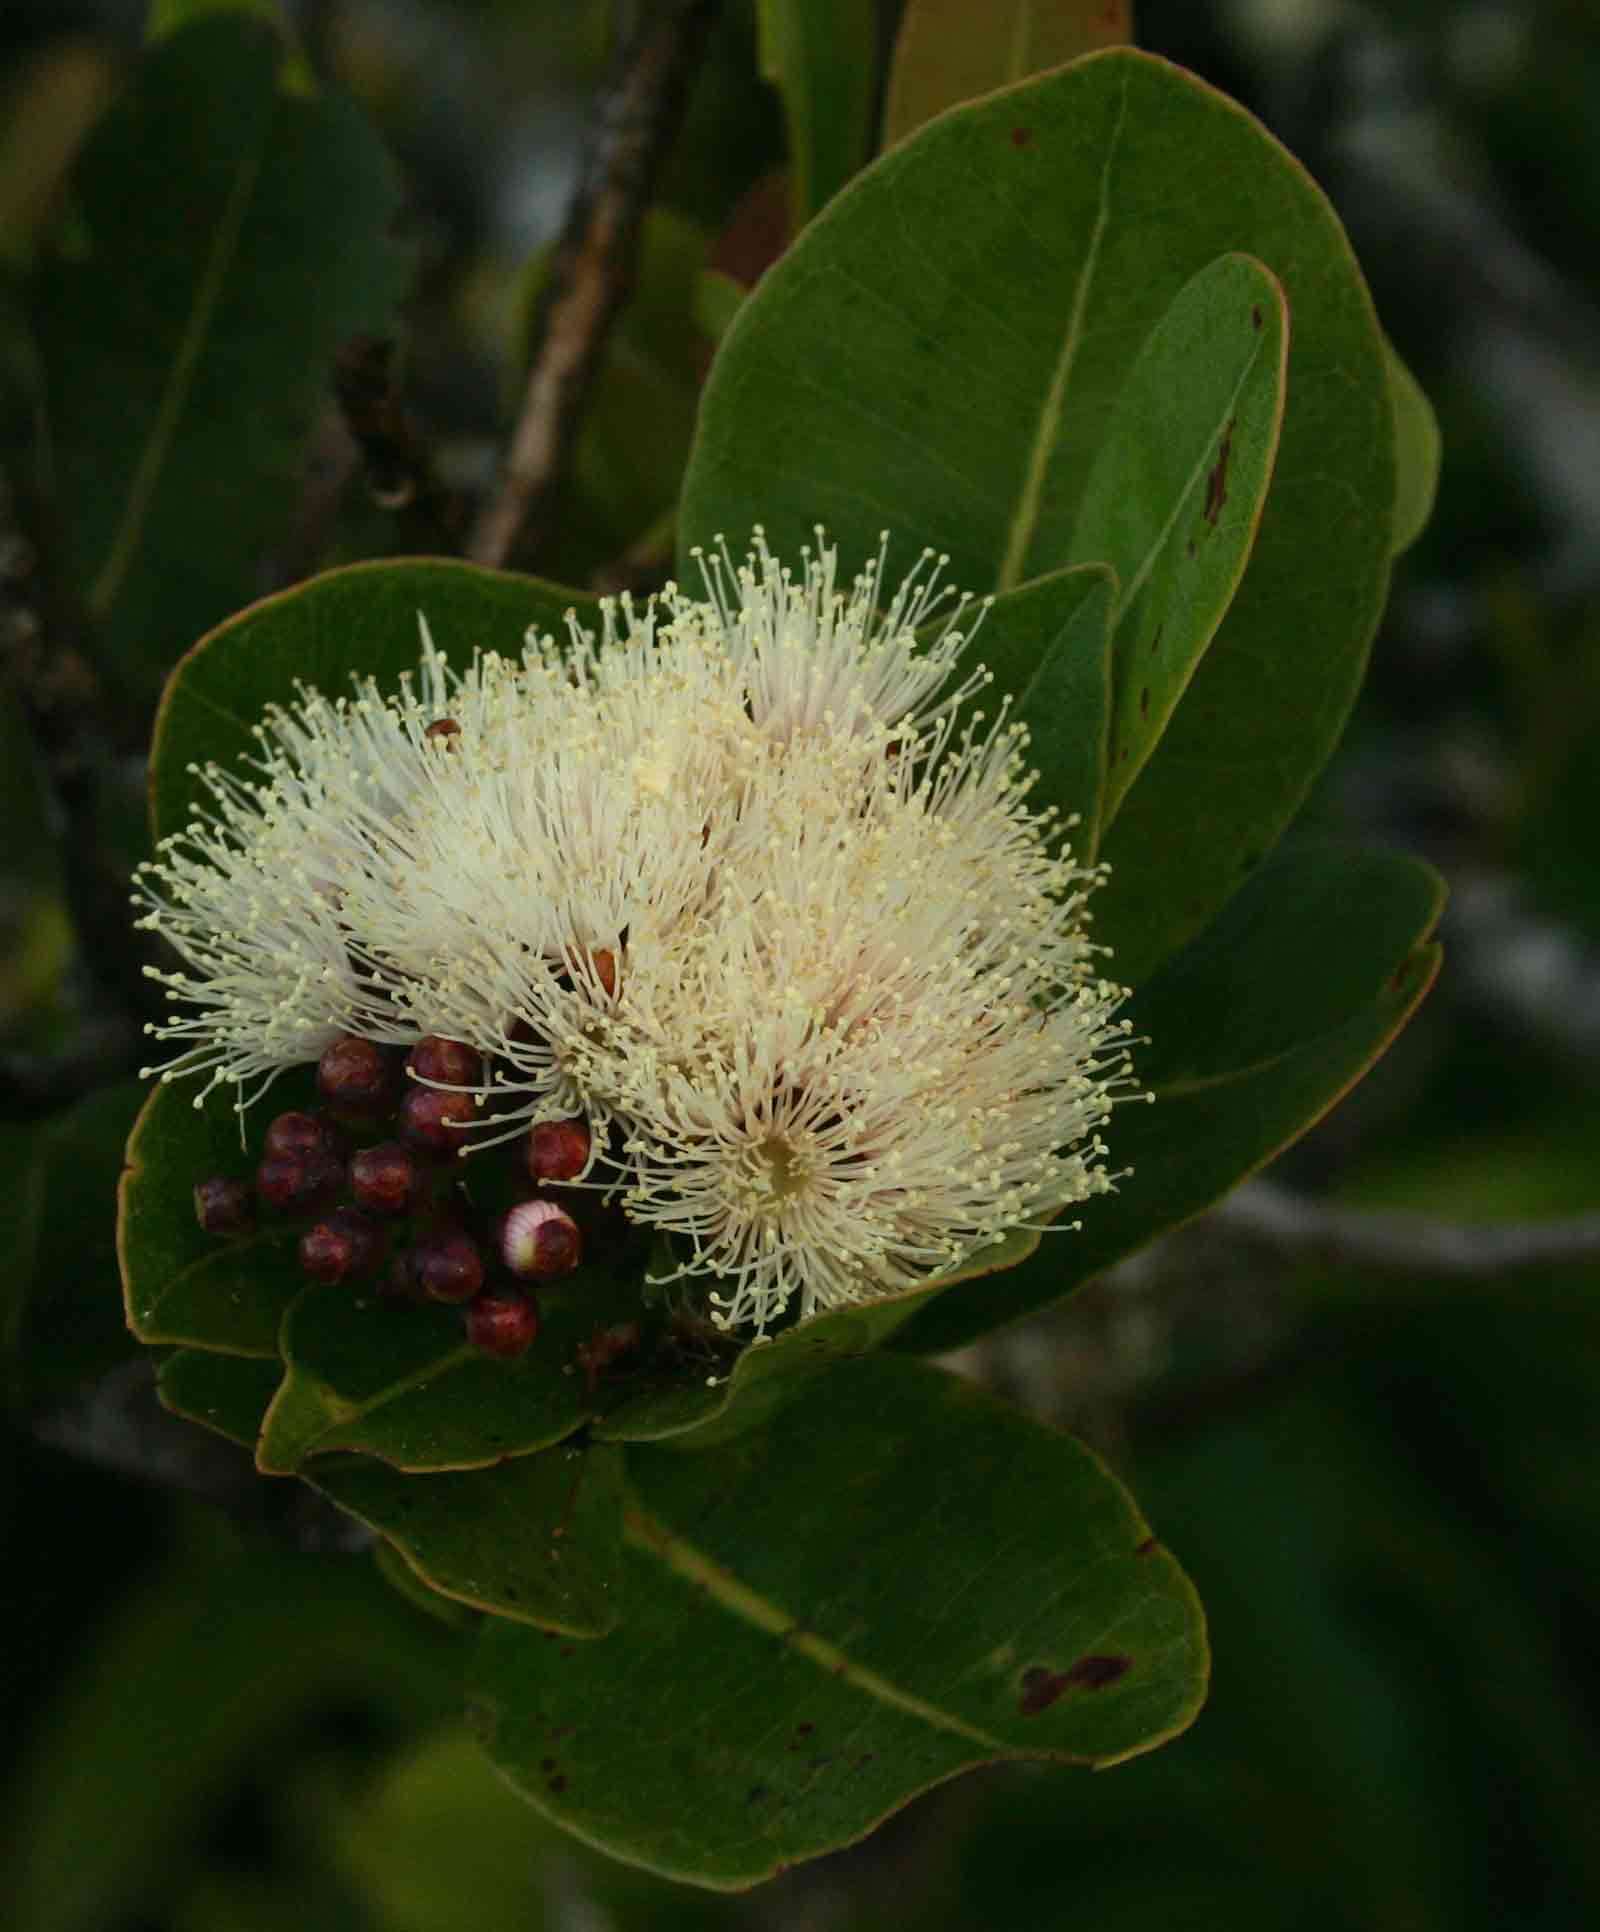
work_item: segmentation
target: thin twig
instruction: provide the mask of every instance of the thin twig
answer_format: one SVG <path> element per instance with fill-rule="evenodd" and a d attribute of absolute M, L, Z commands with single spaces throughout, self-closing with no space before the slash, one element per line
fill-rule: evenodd
<path fill-rule="evenodd" d="M 400 393 L 393 340 L 361 333 L 342 344 L 334 361 L 333 381 L 344 422 L 363 459 L 368 487 L 376 504 L 395 515 L 403 547 L 409 551 L 452 554 L 459 550 L 466 516 L 463 501 L 438 481 L 430 453 L 406 411 Z"/>
<path fill-rule="evenodd" d="M 1312 1201 L 1270 1182 L 1256 1182 L 1239 1190 L 1195 1227 L 1196 1235 L 1234 1250 L 1242 1267 L 1266 1261 L 1283 1266 L 1315 1264 L 1348 1267 L 1376 1275 L 1396 1275 L 1429 1280 L 1479 1280 L 1536 1270 L 1579 1268 L 1600 1262 L 1600 1214 L 1516 1223 L 1468 1223 L 1422 1214 L 1373 1212 Z"/>
<path fill-rule="evenodd" d="M 660 0 L 630 39 L 599 101 L 581 177 L 552 260 L 536 322 L 535 349 L 521 412 L 499 489 L 486 505 L 472 534 L 467 553 L 476 562 L 501 567 L 514 553 L 537 553 L 552 499 L 613 322 L 633 285 L 640 225 L 661 159 L 678 127 L 693 71 L 717 11 L 717 0 Z"/>

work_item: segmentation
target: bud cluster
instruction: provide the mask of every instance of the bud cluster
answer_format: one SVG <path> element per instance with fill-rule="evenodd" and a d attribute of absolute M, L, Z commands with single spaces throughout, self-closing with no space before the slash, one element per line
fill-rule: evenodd
<path fill-rule="evenodd" d="M 252 1183 L 222 1175 L 203 1178 L 193 1188 L 197 1222 L 206 1233 L 235 1237 L 255 1230 L 261 1213 L 275 1220 L 306 1223 L 297 1245 L 298 1265 L 309 1280 L 328 1287 L 374 1282 L 383 1301 L 395 1308 L 432 1302 L 461 1306 L 468 1341 L 496 1357 L 517 1358 L 535 1341 L 540 1323 L 532 1286 L 574 1273 L 583 1258 L 583 1231 L 567 1207 L 541 1194 L 518 1202 L 496 1220 L 475 1209 L 459 1183 L 453 1160 L 470 1145 L 485 1065 L 477 1050 L 457 1040 L 427 1035 L 406 1053 L 346 1034 L 329 1043 L 316 1064 L 317 1109 L 280 1113 L 266 1127 Z M 591 1139 L 584 1121 L 541 1123 L 521 1142 L 515 1165 L 535 1186 L 570 1181 L 588 1166 Z"/>

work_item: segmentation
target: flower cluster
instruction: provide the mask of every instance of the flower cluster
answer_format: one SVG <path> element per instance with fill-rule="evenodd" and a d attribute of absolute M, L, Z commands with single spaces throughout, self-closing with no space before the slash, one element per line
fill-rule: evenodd
<path fill-rule="evenodd" d="M 432 1035 L 468 1043 L 483 1057 L 476 1116 L 508 1136 L 582 1116 L 592 1129 L 587 1182 L 615 1190 L 632 1218 L 674 1236 L 680 1275 L 708 1275 L 719 1320 L 761 1330 L 794 1301 L 802 1315 L 912 1284 L 1108 1185 L 1099 1133 L 1128 1074 L 1120 989 L 1100 976 L 1085 917 L 1097 872 L 1076 862 L 1052 813 L 1029 810 L 1024 729 L 972 706 L 988 674 L 958 671 L 968 602 L 939 589 L 939 562 L 928 557 L 886 598 L 882 558 L 842 586 L 831 548 L 807 551 L 798 578 L 776 560 L 758 530 L 748 559 L 704 559 L 704 592 L 603 604 L 598 632 L 530 636 L 519 659 L 485 653 L 458 671 L 424 633 L 420 671 L 388 695 L 364 681 L 342 698 L 307 689 L 259 726 L 259 752 L 244 775 L 205 768 L 209 808 L 140 871 L 141 923 L 171 941 L 187 969 L 159 973 L 179 1010 L 156 1032 L 179 1048 L 162 1073 L 236 1083 L 242 1109 L 287 1065 L 314 1059 L 342 1034 L 403 1046 Z"/>

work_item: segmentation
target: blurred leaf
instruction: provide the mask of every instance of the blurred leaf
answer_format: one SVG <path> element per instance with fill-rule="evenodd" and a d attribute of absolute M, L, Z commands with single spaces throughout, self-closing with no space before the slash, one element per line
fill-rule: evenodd
<path fill-rule="evenodd" d="M 1113 649 L 1114 685 L 1105 814 L 1107 823 L 1151 756 L 1226 612 L 1245 570 L 1267 496 L 1283 415 L 1289 320 L 1277 277 L 1247 255 L 1222 256 L 1193 276 L 1149 334 L 1113 408 L 1104 440 L 1090 471 L 1071 545 L 1081 561 L 1109 561 L 1121 585 Z"/>
<path fill-rule="evenodd" d="M 150 784 L 152 832 L 157 839 L 182 830 L 202 794 L 188 765 L 212 760 L 227 765 L 253 754 L 252 730 L 268 702 L 292 703 L 297 680 L 315 686 L 331 697 L 345 693 L 353 675 L 372 675 L 385 688 L 397 688 L 401 674 L 415 670 L 420 654 L 419 617 L 427 619 L 436 645 L 461 665 L 478 649 L 518 656 L 529 625 L 564 636 L 566 611 L 592 611 L 593 601 L 582 593 L 446 559 L 361 563 L 328 572 L 249 607 L 208 634 L 181 660 L 168 684 L 154 728 Z"/>
<path fill-rule="evenodd" d="M 170 1879 L 172 1861 L 201 1826 L 224 1807 L 247 1766 L 271 1763 L 282 1738 L 313 1709 L 330 1700 L 347 1710 L 356 1699 L 415 1720 L 439 1719 L 453 1700 L 456 1647 L 443 1631 L 416 1618 L 369 1569 L 339 1558 L 244 1555 L 224 1564 L 209 1549 L 199 1560 L 174 1564 L 145 1591 L 119 1608 L 60 1706 L 50 1713 L 12 1793 L 17 1865 L 8 1891 L 7 1932 L 106 1932 Z"/>
<path fill-rule="evenodd" d="M 59 199 L 63 182 L 75 154 L 112 96 L 116 70 L 108 49 L 86 38 L 62 38 L 46 43 L 15 64 L 8 96 L 0 107 L 0 261 L 24 268 Z"/>
<path fill-rule="evenodd" d="M 713 344 L 720 342 L 747 293 L 743 285 L 732 276 L 719 270 L 707 268 L 696 277 L 693 308 L 696 321 Z"/>
<path fill-rule="evenodd" d="M 1125 43 L 1132 39 L 1132 0 L 991 0 L 979 9 L 966 0 L 908 0 L 902 14 L 889 76 L 882 145 L 891 146 L 943 110 L 1105 47 Z"/>
<path fill-rule="evenodd" d="M 876 90 L 877 10 L 872 0 L 756 0 L 762 74 L 778 91 L 783 103 L 788 141 L 788 170 L 793 229 L 798 230 L 848 182 L 866 159 Z"/>
<path fill-rule="evenodd" d="M 952 1290 L 906 1323 L 894 1346 L 937 1353 L 1058 1299 L 1091 1276 L 1212 1204 L 1310 1127 L 1379 1056 L 1424 995 L 1437 969 L 1438 949 L 1428 944 L 1443 892 L 1430 868 L 1393 855 L 1311 847 L 1288 850 L 1260 870 L 1201 938 L 1173 958 L 1131 1001 L 1137 1079 L 1155 1096 L 1151 1105 L 1125 1101 L 1105 1132 L 1114 1164 L 1131 1169 L 1112 1194 L 1083 1204 L 1080 1229 L 1045 1235 L 1036 1255 L 1005 1275 Z"/>
<path fill-rule="evenodd" d="M 240 605 L 256 588 L 259 563 L 287 520 L 298 488 L 300 457 L 337 343 L 358 330 L 391 331 L 407 260 L 388 235 L 398 196 L 390 161 L 364 117 L 334 95 L 287 92 L 283 38 L 260 21 L 231 11 L 191 23 L 147 52 L 129 89 L 96 130 L 74 179 L 88 235 L 83 252 L 46 262 L 39 278 L 36 325 L 45 363 L 55 485 L 71 561 L 106 643 L 140 683 L 151 684 L 194 636 Z"/>
<path fill-rule="evenodd" d="M 1418 539 L 1431 517 L 1437 490 L 1442 451 L 1438 422 L 1426 394 L 1386 337 L 1384 348 L 1395 430 L 1396 474 L 1395 518 L 1392 548 L 1395 554 L 1405 551 Z"/>
<path fill-rule="evenodd" d="M 111 1367 L 132 1352 L 116 1295 L 115 1202 L 125 1143 L 141 1096 L 136 1083 L 122 1083 L 93 1093 L 47 1121 L 0 1130 L 0 1157 L 6 1161 L 9 1183 L 0 1201 L 0 1250 L 6 1257 L 3 1329 L 7 1397 L 18 1407 L 33 1408 L 68 1395 L 76 1384 Z"/>
<path fill-rule="evenodd" d="M 620 1932 L 689 1932 L 744 1923 L 733 1904 L 674 1887 L 595 1855 L 541 1821 L 492 1769 L 467 1733 L 452 1729 L 429 1741 L 395 1767 L 361 1804 L 330 1821 L 339 1862 L 387 1932 L 538 1932 L 540 1926 L 566 1924 L 583 1911 Z"/>
<path fill-rule="evenodd" d="M 1276 838 L 1334 743 L 1358 685 L 1387 580 L 1394 497 L 1392 408 L 1373 306 L 1336 217 L 1298 164 L 1237 107 L 1164 62 L 1116 49 L 943 116 L 868 168 L 763 278 L 731 324 L 708 377 L 680 515 L 680 555 L 760 515 L 775 551 L 796 556 L 819 520 L 838 543 L 846 574 L 877 552 L 880 529 L 949 553 L 951 582 L 975 591 L 1006 589 L 1069 561 L 1086 481 L 1145 337 L 1193 275 L 1222 253 L 1248 250 L 1283 280 L 1294 319 L 1286 414 L 1273 487 L 1246 576 L 1214 642 L 1104 845 L 1114 872 L 1096 914 L 1121 976 L 1136 983 L 1208 919 Z"/>
<path fill-rule="evenodd" d="M 784 1865 L 852 1841 L 918 1792 L 966 1767 L 1014 1754 L 1105 1764 L 1156 1745 L 1191 1721 L 1203 1693 L 1207 1660 L 1198 1605 L 1176 1565 L 1153 1541 L 1121 1488 L 1085 1450 L 941 1372 L 880 1354 L 835 1369 L 819 1409 L 798 1402 L 720 1451 L 714 1485 L 700 1457 L 634 1450 L 622 1632 L 565 1656 L 501 1620 L 484 1627 L 474 1672 L 476 1714 L 492 1758 L 542 1812 L 617 1857 L 721 1890 L 753 1885 Z"/>
<path fill-rule="evenodd" d="M 1103 564 L 1088 564 L 1053 573 L 997 597 L 984 614 L 974 652 L 993 673 L 1000 690 L 1015 696 L 1014 715 L 1029 727 L 1028 757 L 1040 774 L 1029 800 L 1033 809 L 1055 807 L 1065 822 L 1075 815 L 1082 821 L 1071 840 L 1075 852 L 1092 857 L 1099 836 L 1111 714 L 1111 622 L 1117 595 L 1116 575 Z"/>

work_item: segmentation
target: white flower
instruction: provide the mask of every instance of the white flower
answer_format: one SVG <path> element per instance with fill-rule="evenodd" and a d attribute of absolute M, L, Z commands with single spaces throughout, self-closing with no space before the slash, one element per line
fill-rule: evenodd
<path fill-rule="evenodd" d="M 504 1131 L 583 1113 L 595 1131 L 591 1183 L 618 1191 L 630 1216 L 673 1237 L 679 1277 L 707 1276 L 719 1320 L 756 1329 L 912 1284 L 1109 1186 L 1099 1134 L 1129 1077 L 1120 989 L 1100 976 L 1085 905 L 1099 874 L 1076 863 L 1051 815 L 1030 811 L 1023 729 L 970 708 L 988 674 L 956 675 L 966 602 L 938 589 L 940 561 L 929 557 L 883 602 L 883 556 L 841 591 L 831 548 L 806 553 L 798 580 L 778 564 L 758 530 L 750 559 L 708 559 L 702 598 L 671 586 L 649 605 L 604 604 L 598 633 L 530 637 L 519 659 L 484 654 L 457 675 L 426 637 L 419 676 L 388 697 L 363 682 L 344 700 L 303 690 L 295 708 L 269 713 L 252 777 L 202 773 L 215 805 L 140 873 L 143 924 L 170 938 L 191 970 L 162 976 L 184 1012 L 158 1031 L 184 1046 L 162 1077 L 209 1070 L 211 1085 L 263 1081 L 346 1030 L 393 1042 L 433 1033 L 468 1041 L 487 1059 L 483 1106 Z"/>

